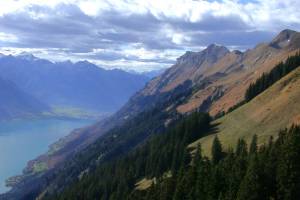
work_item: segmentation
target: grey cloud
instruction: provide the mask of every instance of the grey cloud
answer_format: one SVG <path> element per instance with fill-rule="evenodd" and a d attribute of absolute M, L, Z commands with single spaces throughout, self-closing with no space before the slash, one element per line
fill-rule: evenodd
<path fill-rule="evenodd" d="M 131 31 L 144 32 L 155 32 L 160 28 L 163 23 L 163 22 L 154 17 L 151 13 L 141 14 L 132 14 L 128 15 L 120 13 L 113 11 L 109 12 L 106 12 L 102 14 L 101 19 L 105 21 L 107 23 L 116 27 Z"/>
<path fill-rule="evenodd" d="M 174 62 L 173 60 L 166 58 L 162 58 L 144 59 L 137 56 L 131 55 L 126 55 L 122 53 L 117 52 L 105 51 L 101 51 L 93 54 L 87 54 L 82 57 L 94 60 L 114 61 L 117 61 L 121 59 L 128 61 L 135 61 L 147 63 L 152 63 L 169 64 L 173 64 Z"/>
<path fill-rule="evenodd" d="M 190 43 L 194 45 L 204 46 L 211 43 L 216 43 L 227 46 L 232 46 L 249 47 L 247 48 L 253 47 L 253 45 L 263 42 L 266 42 L 272 38 L 275 34 L 274 32 L 254 31 L 233 31 L 231 32 L 212 32 L 204 34 L 194 34 L 192 35 L 192 39 Z"/>
<path fill-rule="evenodd" d="M 170 20 L 169 23 L 174 27 L 182 31 L 204 31 L 208 32 L 217 31 L 234 31 L 239 30 L 239 31 L 243 30 L 247 30 L 251 28 L 251 27 L 244 22 L 240 17 L 236 15 L 222 16 L 218 17 L 208 14 L 203 16 L 202 20 L 198 22 L 190 22 L 179 20 Z"/>

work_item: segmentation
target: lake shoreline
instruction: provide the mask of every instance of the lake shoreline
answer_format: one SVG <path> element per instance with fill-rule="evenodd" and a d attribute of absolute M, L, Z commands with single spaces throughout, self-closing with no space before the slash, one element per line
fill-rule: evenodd
<path fill-rule="evenodd" d="M 84 119 L 65 117 L 52 117 L 48 116 L 43 118 L 17 119 L 6 121 L 0 121 L 0 144 L 4 143 L 7 145 L 2 145 L 2 156 L 0 157 L 0 161 L 4 159 L 4 166 L 1 166 L 0 179 L 1 184 L 0 189 L 1 194 L 8 192 L 14 187 L 29 177 L 29 176 L 36 175 L 43 173 L 48 167 L 47 163 L 42 162 L 46 156 L 58 150 L 56 144 L 64 138 L 71 134 L 75 130 L 88 126 L 97 121 L 94 119 Z M 19 148 L 25 151 L 18 150 Z"/>

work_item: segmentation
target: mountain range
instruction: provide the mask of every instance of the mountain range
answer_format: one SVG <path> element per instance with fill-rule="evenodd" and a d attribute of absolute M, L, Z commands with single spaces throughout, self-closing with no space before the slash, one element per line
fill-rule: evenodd
<path fill-rule="evenodd" d="M 43 112 L 50 111 L 55 114 L 68 116 L 85 115 L 94 115 L 98 116 L 104 114 L 110 114 L 119 109 L 128 99 L 132 95 L 146 83 L 149 78 L 143 75 L 134 74 L 119 70 L 106 70 L 95 65 L 87 61 L 82 61 L 75 63 L 69 61 L 61 62 L 51 62 L 47 60 L 38 58 L 30 54 L 21 54 L 17 56 L 0 56 L 0 77 L 11 82 L 22 91 L 30 95 L 44 104 L 48 106 L 48 110 L 42 110 Z M 5 95 L 0 97 L 3 101 L 8 100 Z M 21 107 L 18 107 L 20 112 L 23 112 Z M 10 95 L 9 99 L 13 99 Z"/>
<path fill-rule="evenodd" d="M 4 80 L 0 78 L 0 97 L 1 95 L 0 102 L 0 120 L 7 120 L 17 118 L 28 117 L 32 117 L 37 115 L 41 115 L 44 113 L 42 112 L 50 111 L 50 108 L 48 106 L 31 95 L 23 91 L 19 88 L 12 82 L 10 81 Z"/>
<path fill-rule="evenodd" d="M 226 47 L 214 44 L 199 52 L 187 52 L 177 59 L 176 63 L 160 75 L 152 79 L 140 90 L 132 96 L 126 104 L 113 115 L 91 126 L 74 131 L 68 136 L 57 143 L 60 147 L 50 155 L 46 154 L 38 158 L 33 162 L 40 163 L 45 163 L 49 166 L 49 170 L 41 174 L 26 175 L 13 188 L 11 192 L 7 194 L 6 198 L 24 197 L 34 197 L 54 199 L 70 187 L 70 191 L 82 190 L 82 195 L 98 194 L 102 195 L 107 193 L 101 193 L 102 185 L 96 188 L 91 180 L 95 181 L 92 177 L 101 174 L 109 173 L 115 169 L 119 169 L 117 164 L 122 162 L 121 158 L 125 155 L 132 155 L 131 153 L 147 147 L 148 139 L 165 132 L 172 133 L 183 129 L 178 121 L 187 118 L 187 124 L 195 129 L 196 125 L 193 121 L 193 113 L 206 112 L 213 118 L 229 111 L 234 110 L 224 116 L 212 121 L 213 129 L 209 132 L 200 134 L 191 146 L 194 150 L 198 143 L 203 147 L 205 155 L 209 155 L 209 150 L 213 139 L 217 134 L 228 149 L 232 147 L 240 137 L 248 140 L 257 133 L 259 145 L 264 144 L 270 135 L 275 137 L 280 130 L 293 124 L 299 123 L 299 69 L 295 69 L 268 88 L 249 102 L 245 102 L 245 94 L 250 85 L 263 75 L 273 69 L 278 63 L 283 62 L 300 51 L 300 33 L 292 30 L 283 30 L 272 41 L 259 44 L 252 49 L 243 52 L 236 50 L 230 52 Z M 132 171 L 127 175 L 135 178 L 128 183 L 127 194 L 134 190 L 134 186 L 142 179 L 150 181 L 149 188 L 156 178 L 168 177 L 168 170 L 163 175 L 159 172 L 160 177 L 142 172 L 135 172 L 144 176 L 134 176 Z M 120 191 L 110 185 L 110 181 L 103 183 L 113 191 Z M 105 166 L 112 163 L 113 169 L 106 169 Z M 182 138 L 186 143 L 191 142 L 191 138 Z M 168 164 L 159 159 L 159 166 Z M 177 150 L 185 151 L 182 146 L 178 146 Z M 157 170 L 146 168 L 150 173 Z M 175 135 L 171 140 L 176 144 Z M 177 129 L 171 129 L 177 124 L 179 124 Z M 134 155 L 142 160 L 142 156 Z M 122 195 L 118 193 L 111 192 L 115 195 Z M 187 155 L 179 151 L 180 155 Z M 138 164 L 144 162 L 140 159 Z M 162 137 L 161 141 L 167 141 Z M 128 160 L 134 160 L 131 156 Z M 66 192 L 68 198 L 70 193 Z M 32 170 L 27 169 L 31 174 Z M 180 168 L 179 164 L 175 166 Z M 85 184 L 85 188 L 81 187 Z"/>

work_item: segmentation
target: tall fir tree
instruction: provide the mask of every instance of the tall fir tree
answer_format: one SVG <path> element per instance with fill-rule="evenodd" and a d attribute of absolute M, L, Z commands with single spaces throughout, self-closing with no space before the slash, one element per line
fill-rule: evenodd
<path fill-rule="evenodd" d="M 296 200 L 300 198 L 300 141 L 300 128 L 293 126 L 290 130 L 286 135 L 280 150 L 280 154 L 278 167 L 277 171 L 278 177 L 277 175 L 278 187 L 278 197 L 283 200 Z"/>
<path fill-rule="evenodd" d="M 254 154 L 257 153 L 257 147 L 258 149 L 257 144 L 257 135 L 255 135 L 257 134 L 253 135 L 252 140 L 250 146 L 249 152 L 250 154 Z"/>
<path fill-rule="evenodd" d="M 263 191 L 263 185 L 261 184 L 262 180 L 261 172 L 262 170 L 259 163 L 257 156 L 256 155 L 252 157 L 251 158 L 247 171 L 247 172 L 241 183 L 238 193 L 237 198 L 237 200 L 246 200 L 244 199 L 251 200 L 262 200 L 266 199 L 264 194 Z"/>
<path fill-rule="evenodd" d="M 217 164 L 223 157 L 224 152 L 223 152 L 221 143 L 218 137 L 219 136 L 215 136 L 214 140 L 213 140 L 211 153 L 212 155 L 212 160 L 213 164 Z"/>

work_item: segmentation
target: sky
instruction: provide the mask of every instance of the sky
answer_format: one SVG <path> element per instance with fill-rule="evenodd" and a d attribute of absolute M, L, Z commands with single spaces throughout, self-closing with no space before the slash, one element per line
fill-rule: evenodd
<path fill-rule="evenodd" d="M 269 41 L 279 32 L 284 29 L 300 30 L 300 14 L 299 10 L 300 0 L 168 0 L 0 0 L 0 53 L 13 55 L 25 52 L 31 53 L 36 56 L 54 61 L 70 60 L 75 62 L 81 60 L 87 60 L 107 69 L 119 68 L 126 70 L 134 70 L 138 72 L 156 70 L 168 67 L 181 55 L 186 51 L 201 51 L 208 45 L 213 43 L 226 46 L 230 49 L 244 50 L 254 47 L 257 43 Z"/>

